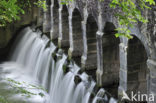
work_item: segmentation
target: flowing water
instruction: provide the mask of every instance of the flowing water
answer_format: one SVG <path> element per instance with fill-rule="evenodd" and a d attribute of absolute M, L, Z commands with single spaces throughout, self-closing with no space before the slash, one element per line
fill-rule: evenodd
<path fill-rule="evenodd" d="M 58 50 L 55 46 L 46 36 L 41 34 L 42 33 L 38 30 L 34 32 L 33 32 L 31 28 L 27 27 L 21 32 L 14 45 L 13 48 L 11 55 L 10 61 L 4 63 L 0 65 L 0 95 L 3 95 L 11 101 L 11 103 L 117 103 L 117 101 L 111 97 L 107 95 L 104 89 L 100 89 L 96 95 L 94 91 L 96 83 L 85 73 L 79 73 L 80 68 L 74 63 L 72 62 L 67 62 L 67 57 L 63 52 L 62 50 Z M 44 90 L 32 89 L 31 88 L 27 89 L 34 93 L 39 93 L 43 92 L 45 96 L 44 97 L 38 96 L 40 95 L 35 95 L 28 98 L 23 96 L 18 93 L 6 94 L 2 94 L 6 92 L 11 91 L 12 91 L 11 87 L 7 86 L 6 83 L 7 81 L 3 78 L 11 78 L 15 80 L 24 83 L 22 87 L 30 87 L 26 84 L 40 85 L 40 84 L 46 89 L 48 93 L 47 94 Z M 79 79 L 77 80 L 74 78 L 78 77 Z M 3 87 L 2 84 L 6 84 Z M 69 70 L 66 69 L 68 68 Z M 64 72 L 66 71 L 67 73 Z"/>

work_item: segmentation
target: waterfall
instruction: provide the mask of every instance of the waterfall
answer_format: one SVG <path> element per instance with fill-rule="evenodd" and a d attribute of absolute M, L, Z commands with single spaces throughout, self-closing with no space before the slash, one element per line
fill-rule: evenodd
<path fill-rule="evenodd" d="M 41 91 L 44 92 L 45 93 L 45 97 L 34 96 L 29 99 L 24 99 L 29 103 L 98 103 L 97 101 L 101 99 L 102 99 L 106 100 L 103 95 L 105 95 L 103 89 L 99 91 L 95 97 L 91 99 L 91 94 L 97 92 L 93 92 L 96 84 L 86 73 L 79 73 L 80 69 L 74 62 L 67 62 L 67 57 L 60 48 L 57 50 L 55 46 L 46 36 L 41 34 L 39 30 L 34 32 L 30 27 L 28 27 L 21 31 L 21 32 L 14 45 L 13 44 L 13 49 L 11 53 L 12 55 L 9 62 L 4 63 L 0 65 L 0 70 L 2 75 L 0 75 L 0 79 L 1 81 L 1 77 L 6 78 L 12 78 L 18 81 L 30 83 L 37 85 L 41 85 L 46 89 L 48 93 Z M 117 103 L 116 99 L 111 98 L 111 100 L 107 99 L 107 101 L 113 101 L 109 103 Z M 39 94 L 40 90 L 31 90 L 34 92 Z M 70 69 L 65 74 L 65 69 L 69 68 L 67 69 Z M 17 101 L 13 102 L 11 103 L 17 103 Z M 18 97 L 21 99 L 22 97 L 23 96 Z M 15 94 L 13 97 L 16 98 Z M 77 76 L 78 80 L 76 78 Z M 93 99 L 93 101 L 90 100 Z M 78 82 L 75 81 L 77 80 Z"/>

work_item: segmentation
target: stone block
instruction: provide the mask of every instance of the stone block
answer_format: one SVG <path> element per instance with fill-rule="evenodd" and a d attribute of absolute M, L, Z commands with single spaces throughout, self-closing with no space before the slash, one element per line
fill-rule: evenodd
<path fill-rule="evenodd" d="M 139 81 L 147 80 L 145 79 L 147 78 L 146 75 L 147 77 L 146 69 L 143 70 L 139 72 L 138 73 L 138 77 Z"/>
<path fill-rule="evenodd" d="M 156 84 L 156 78 L 152 78 L 151 76 L 150 80 L 152 84 Z"/>
<path fill-rule="evenodd" d="M 123 90 L 127 90 L 127 80 L 126 82 L 121 80 L 120 79 L 119 85 Z"/>
<path fill-rule="evenodd" d="M 103 86 L 108 86 L 114 84 L 118 84 L 119 80 L 118 74 L 119 75 L 118 73 L 110 73 L 112 74 L 109 73 L 107 74 L 103 74 L 102 78 L 102 82 Z"/>
<path fill-rule="evenodd" d="M 138 78 L 138 72 L 133 72 L 129 73 L 128 71 L 128 81 L 138 81 L 139 79 L 138 80 L 139 76 Z"/>
<path fill-rule="evenodd" d="M 123 81 L 127 82 L 127 71 L 124 69 L 120 69 L 119 77 L 121 81 Z"/>
<path fill-rule="evenodd" d="M 154 76 L 156 76 L 156 61 L 149 59 L 147 61 L 147 65 L 150 70 L 151 74 Z"/>
<path fill-rule="evenodd" d="M 135 82 L 127 82 L 127 90 L 130 91 L 134 91 L 138 92 L 139 84 L 139 82 L 137 81 L 133 81 Z"/>
<path fill-rule="evenodd" d="M 151 83 L 150 86 L 150 90 L 152 93 L 156 93 L 156 84 Z"/>

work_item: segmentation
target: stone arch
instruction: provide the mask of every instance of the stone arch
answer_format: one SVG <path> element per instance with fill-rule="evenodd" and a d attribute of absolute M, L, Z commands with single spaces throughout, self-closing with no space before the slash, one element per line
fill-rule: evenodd
<path fill-rule="evenodd" d="M 66 55 L 68 52 L 68 50 L 70 46 L 69 43 L 69 28 L 68 15 L 69 17 L 68 9 L 66 5 L 63 5 L 62 14 L 62 48 L 64 48 Z"/>
<path fill-rule="evenodd" d="M 128 95 L 130 95 L 132 91 L 133 91 L 133 92 L 138 94 L 140 91 L 140 94 L 147 94 L 147 78 L 148 72 L 147 65 L 146 63 L 148 58 L 146 50 L 144 46 L 140 40 L 135 36 L 134 35 L 132 40 L 131 38 L 128 42 L 127 59 L 127 91 Z"/>
<path fill-rule="evenodd" d="M 147 43 L 148 43 L 147 36 L 146 38 L 145 34 L 141 33 L 141 32 L 138 26 L 133 27 L 135 28 L 130 28 L 132 36 L 136 36 L 144 46 L 145 49 L 148 57 L 152 56 L 151 55 L 149 49 L 150 51 L 150 49 Z"/>
<path fill-rule="evenodd" d="M 86 29 L 87 39 L 88 50 L 87 54 L 86 67 L 86 72 L 91 75 L 92 75 L 95 80 L 96 77 L 97 61 L 97 49 L 96 42 L 97 44 L 96 39 L 96 32 L 98 31 L 98 27 L 96 21 L 92 15 L 89 15 L 87 21 Z"/>
<path fill-rule="evenodd" d="M 81 58 L 83 51 L 83 41 L 82 30 L 81 23 L 82 19 L 81 14 L 77 8 L 75 8 L 73 12 L 72 22 L 73 30 L 73 38 L 74 46 L 73 57 L 76 62 L 80 67 L 81 64 Z"/>
<path fill-rule="evenodd" d="M 59 16 L 58 9 L 59 9 L 59 5 L 58 0 L 54 0 L 53 14 L 53 23 L 54 21 L 53 27 L 54 25 L 53 30 L 54 28 L 53 34 L 53 38 L 55 43 L 57 43 L 58 34 L 59 32 L 59 27 L 58 29 L 59 25 L 59 18 L 58 20 Z"/>
<path fill-rule="evenodd" d="M 104 87 L 113 94 L 116 94 L 113 96 L 117 96 L 116 93 L 117 95 L 119 80 L 119 72 L 120 68 L 119 51 L 119 47 L 120 39 L 115 37 L 115 33 L 116 33 L 115 29 L 116 29 L 115 25 L 111 22 L 107 22 L 106 21 L 105 26 L 103 30 L 104 35 L 103 36 L 103 74 L 102 78 L 103 82 L 102 82 Z"/>

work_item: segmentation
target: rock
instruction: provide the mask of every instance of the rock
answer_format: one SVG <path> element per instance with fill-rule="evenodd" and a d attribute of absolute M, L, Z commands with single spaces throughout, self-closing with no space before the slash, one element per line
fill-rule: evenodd
<path fill-rule="evenodd" d="M 83 80 L 79 77 L 81 76 L 76 75 L 74 79 L 75 84 L 77 85 Z"/>

